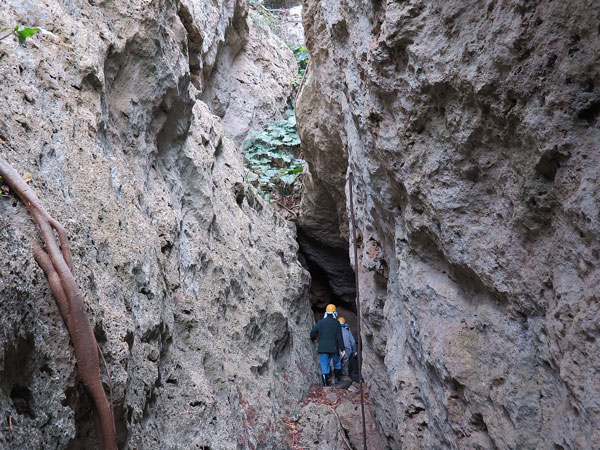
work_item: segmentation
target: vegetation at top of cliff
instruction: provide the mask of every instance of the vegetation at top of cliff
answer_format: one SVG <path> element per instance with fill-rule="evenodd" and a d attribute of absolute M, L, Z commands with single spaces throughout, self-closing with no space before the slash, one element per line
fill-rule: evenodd
<path fill-rule="evenodd" d="M 287 118 L 276 121 L 268 125 L 262 130 L 252 132 L 247 140 L 243 144 L 246 165 L 249 170 L 247 181 L 256 187 L 264 199 L 269 201 L 274 200 L 281 204 L 281 199 L 292 197 L 287 203 L 294 199 L 299 199 L 301 187 L 301 176 L 303 169 L 304 161 L 301 157 L 300 140 L 296 128 L 296 119 L 293 110 L 287 110 Z"/>

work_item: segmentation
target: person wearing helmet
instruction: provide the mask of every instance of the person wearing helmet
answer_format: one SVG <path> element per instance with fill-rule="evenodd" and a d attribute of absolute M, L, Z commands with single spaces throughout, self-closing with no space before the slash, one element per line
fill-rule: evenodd
<path fill-rule="evenodd" d="M 356 340 L 354 336 L 346 322 L 345 318 L 341 317 L 337 319 L 340 323 L 342 330 L 343 339 L 345 348 L 345 353 L 342 359 L 342 374 L 345 376 L 349 376 L 349 361 L 352 356 L 356 356 L 357 352 Z"/>
<path fill-rule="evenodd" d="M 333 361 L 335 379 L 340 381 L 341 375 L 341 363 L 340 356 L 344 357 L 344 343 L 340 324 L 337 320 L 337 314 L 335 305 L 328 304 L 323 319 L 319 320 L 312 329 L 310 333 L 310 338 L 314 341 L 318 335 L 319 339 L 318 350 L 321 369 L 323 386 L 329 386 L 328 375 L 330 375 L 330 363 Z"/>

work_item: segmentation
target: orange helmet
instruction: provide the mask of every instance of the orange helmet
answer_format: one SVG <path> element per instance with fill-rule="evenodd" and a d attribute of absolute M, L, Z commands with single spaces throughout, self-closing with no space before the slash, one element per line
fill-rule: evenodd
<path fill-rule="evenodd" d="M 338 321 L 341 323 L 345 324 L 346 322 L 345 318 L 344 317 L 340 317 L 339 316 Z"/>
<path fill-rule="evenodd" d="M 326 308 L 326 312 L 336 312 L 336 306 L 333 304 L 328 304 Z"/>

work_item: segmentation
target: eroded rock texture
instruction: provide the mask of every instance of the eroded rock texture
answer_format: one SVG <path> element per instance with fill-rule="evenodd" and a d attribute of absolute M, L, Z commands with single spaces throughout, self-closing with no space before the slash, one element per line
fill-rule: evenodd
<path fill-rule="evenodd" d="M 290 49 L 270 28 L 268 20 L 274 20 L 261 10 L 250 10 L 248 15 L 244 14 L 240 19 L 234 17 L 234 27 L 230 27 L 226 36 L 227 46 L 211 74 L 202 97 L 210 107 L 212 112 L 220 117 L 225 133 L 239 144 L 245 139 L 250 131 L 262 129 L 265 124 L 285 116 L 284 111 L 291 107 L 292 82 L 298 71 L 295 57 Z"/>
<path fill-rule="evenodd" d="M 66 227 L 71 240 L 76 274 L 98 339 L 112 376 L 119 448 L 142 449 L 212 448 L 216 449 L 285 448 L 279 420 L 283 413 L 289 414 L 318 375 L 307 334 L 312 324 L 307 274 L 298 263 L 294 231 L 243 182 L 242 155 L 225 136 L 219 121 L 199 99 L 220 59 L 233 52 L 225 36 L 236 33 L 242 41 L 247 5 L 241 1 L 200 2 L 78 1 L 73 2 L 8 0 L 2 7 L 1 23 L 44 25 L 54 34 L 36 35 L 23 47 L 11 38 L 0 41 L 0 89 L 3 107 L 0 114 L 1 153 L 20 173 L 31 172 L 32 185 L 52 215 Z M 37 234 L 21 204 L 9 197 L 0 199 L 0 447 L 4 449 L 95 449 L 90 403 L 77 379 L 70 342 L 42 273 L 33 261 L 26 236 Z"/>
<path fill-rule="evenodd" d="M 363 293 L 364 367 L 377 418 L 392 448 L 428 448 L 593 449 L 600 440 L 600 393 L 599 310 L 600 152 L 600 3 L 589 1 L 386 1 L 362 2 L 305 0 L 304 21 L 312 67 L 296 112 L 310 169 L 301 224 L 325 243 L 348 235 L 346 170 L 354 172 L 360 247 L 359 266 Z"/>

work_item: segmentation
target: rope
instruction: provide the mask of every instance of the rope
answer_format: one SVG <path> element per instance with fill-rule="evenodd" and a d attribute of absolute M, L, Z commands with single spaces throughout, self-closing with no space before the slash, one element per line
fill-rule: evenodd
<path fill-rule="evenodd" d="M 310 55 L 309 57 L 305 71 L 303 75 L 294 100 L 294 101 L 296 105 L 299 96 L 302 90 L 305 80 L 306 77 L 308 73 L 311 61 Z"/>
<path fill-rule="evenodd" d="M 357 337 L 359 382 L 360 386 L 362 423 L 363 433 L 363 446 L 364 450 L 367 450 L 366 433 L 366 426 L 364 406 L 364 396 L 362 382 L 363 382 L 362 373 L 362 343 L 360 327 L 360 306 L 359 283 L 359 279 L 358 270 L 359 272 L 356 229 L 353 198 L 353 175 L 351 171 L 349 174 L 349 192 L 353 239 L 354 261 L 356 292 L 357 327 Z"/>

